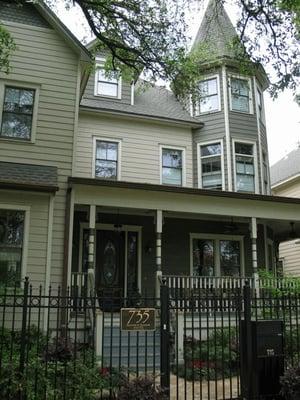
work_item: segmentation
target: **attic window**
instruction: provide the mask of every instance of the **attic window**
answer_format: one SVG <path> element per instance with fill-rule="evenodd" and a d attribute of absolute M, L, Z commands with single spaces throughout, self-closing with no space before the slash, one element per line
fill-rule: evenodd
<path fill-rule="evenodd" d="M 98 67 L 95 74 L 95 96 L 103 96 L 115 98 L 121 99 L 121 78 L 117 71 L 106 74 L 106 73 L 103 67 Z"/>

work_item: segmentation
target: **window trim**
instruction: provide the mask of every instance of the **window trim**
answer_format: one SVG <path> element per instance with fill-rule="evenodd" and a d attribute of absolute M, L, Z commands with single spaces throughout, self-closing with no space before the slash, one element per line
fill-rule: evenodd
<path fill-rule="evenodd" d="M 220 82 L 220 78 L 219 74 L 214 74 L 212 75 L 207 75 L 203 77 L 204 78 L 199 81 L 199 84 L 204 81 L 210 80 L 216 78 L 217 82 L 216 87 L 217 85 L 218 104 L 218 109 L 209 111 L 205 111 L 201 112 L 200 109 L 200 100 L 196 101 L 195 103 L 194 112 L 194 116 L 197 116 L 219 112 L 222 110 L 221 103 L 221 97 Z"/>
<path fill-rule="evenodd" d="M 182 187 L 186 186 L 186 149 L 185 147 L 169 145 L 161 144 L 159 146 L 159 153 L 160 161 L 159 159 L 160 177 L 160 184 L 163 185 L 169 185 L 163 183 L 163 178 L 162 167 L 163 169 L 162 160 L 162 153 L 163 149 L 178 150 L 182 151 L 182 183 L 180 187 Z M 170 185 L 173 186 L 178 186 L 176 185 Z"/>
<path fill-rule="evenodd" d="M 97 141 L 110 142 L 117 143 L 118 145 L 118 149 L 117 170 L 117 175 L 116 179 L 117 181 L 121 180 L 121 169 L 122 149 L 122 140 L 117 138 L 101 137 L 97 136 L 93 136 L 93 145 L 92 170 L 92 178 L 97 179 L 103 179 L 105 178 L 100 178 L 96 176 L 95 172 L 96 158 L 96 147 Z"/>
<path fill-rule="evenodd" d="M 251 79 L 252 78 L 236 74 L 229 74 L 228 77 L 229 98 L 230 110 L 231 112 L 235 112 L 243 114 L 254 114 L 253 99 L 253 89 Z M 248 111 L 244 111 L 233 109 L 232 102 L 231 83 L 231 78 L 235 79 L 244 80 L 248 82 L 249 88 L 249 113 Z"/>
<path fill-rule="evenodd" d="M 253 149 L 254 167 L 254 192 L 255 194 L 259 194 L 259 190 L 258 171 L 258 165 L 257 150 L 257 146 L 255 141 L 251 141 L 240 139 L 233 139 L 232 142 L 234 159 L 233 157 L 233 162 L 234 182 L 234 186 L 235 192 L 238 192 L 237 188 L 236 169 L 236 160 L 235 143 L 243 143 L 253 145 Z M 252 192 L 241 192 L 244 193 L 254 193 Z"/>
<path fill-rule="evenodd" d="M 267 152 L 263 150 L 262 153 L 262 157 L 261 161 L 262 165 L 262 181 L 263 191 L 262 189 L 263 194 L 268 195 L 270 192 L 270 183 L 269 168 L 269 164 L 268 159 Z M 265 183 L 265 181 L 264 177 L 265 169 L 264 169 L 266 166 L 266 175 L 267 179 Z M 264 159 L 265 157 L 265 161 Z M 266 185 L 264 184 L 266 183 Z"/>
<path fill-rule="evenodd" d="M 211 144 L 220 143 L 221 145 L 221 165 L 222 185 L 222 189 L 220 190 L 225 190 L 225 173 L 224 156 L 224 152 L 223 139 L 217 139 L 219 140 L 201 142 L 197 143 L 197 163 L 198 183 L 198 188 L 203 188 L 202 185 L 202 171 L 201 158 L 202 160 L 201 153 L 201 146 L 209 145 Z M 209 190 L 217 190 L 215 189 L 206 189 Z"/>
<path fill-rule="evenodd" d="M 261 88 L 257 82 L 256 83 L 256 90 L 255 94 L 256 108 L 258 116 L 258 121 L 260 121 L 264 126 L 266 125 L 265 114 L 265 110 L 264 101 L 263 92 Z M 261 94 L 261 111 L 260 113 L 259 104 L 259 100 Z"/>
<path fill-rule="evenodd" d="M 23 89 L 35 90 L 32 117 L 31 132 L 30 139 L 26 139 L 14 137 L 9 137 L 0 135 L 0 140 L 7 141 L 11 141 L 20 143 L 24 144 L 25 143 L 35 143 L 36 139 L 36 135 L 38 114 L 38 110 L 40 90 L 41 85 L 35 83 L 11 80 L 5 79 L 7 80 L 1 80 L 0 83 L 0 128 L 2 125 L 2 121 L 4 100 L 5 88 L 8 87 Z"/>
<path fill-rule="evenodd" d="M 98 75 L 98 70 L 100 69 L 104 69 L 104 67 L 105 59 L 100 58 L 96 58 L 96 64 L 94 78 L 94 96 L 99 97 L 101 97 L 111 99 L 116 99 L 121 100 L 122 94 L 122 76 L 120 75 L 118 79 L 117 86 L 117 96 L 112 96 L 103 94 L 99 94 L 97 89 L 98 85 L 98 80 L 99 82 Z"/>
<path fill-rule="evenodd" d="M 22 253 L 21 272 L 20 270 L 21 288 L 23 285 L 24 280 L 27 275 L 28 250 L 29 243 L 30 219 L 30 215 L 31 207 L 29 206 L 20 205 L 16 204 L 0 203 L 0 209 L 6 210 L 17 211 L 22 211 L 25 213 L 24 218 L 24 227 L 23 238 Z"/>
<path fill-rule="evenodd" d="M 212 240 L 216 243 L 215 260 L 215 273 L 212 277 L 225 277 L 225 275 L 220 275 L 221 268 L 220 257 L 220 248 L 219 243 L 221 240 L 225 240 L 240 241 L 240 252 L 241 264 L 240 277 L 245 277 L 245 262 L 244 239 L 244 235 L 228 235 L 224 234 L 198 233 L 190 233 L 190 276 L 193 276 L 193 239 L 205 239 Z"/>

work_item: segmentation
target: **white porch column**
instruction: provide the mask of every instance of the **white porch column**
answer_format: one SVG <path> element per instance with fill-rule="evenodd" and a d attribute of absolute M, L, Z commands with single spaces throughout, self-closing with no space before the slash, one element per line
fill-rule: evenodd
<path fill-rule="evenodd" d="M 257 258 L 257 220 L 255 217 L 251 217 L 251 232 L 252 252 L 252 269 L 254 281 L 254 285 L 255 289 L 258 289 L 258 277 Z"/>
<path fill-rule="evenodd" d="M 94 205 L 90 205 L 89 216 L 89 237 L 88 258 L 88 272 L 89 280 L 92 276 L 94 279 L 95 271 L 95 236 L 96 214 L 96 206 Z M 90 286 L 90 290 L 95 288 Z M 93 280 L 92 278 L 92 282 L 93 284 Z M 91 279 L 90 282 L 91 284 Z"/>
<path fill-rule="evenodd" d="M 162 210 L 156 210 L 156 262 L 156 298 L 160 298 L 160 279 L 162 275 L 161 255 L 162 239 L 162 227 L 163 223 L 162 218 Z"/>

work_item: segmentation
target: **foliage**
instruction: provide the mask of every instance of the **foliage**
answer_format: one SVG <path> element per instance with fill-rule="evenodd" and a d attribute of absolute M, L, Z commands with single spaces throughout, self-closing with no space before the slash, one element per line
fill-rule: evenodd
<path fill-rule="evenodd" d="M 300 397 L 300 367 L 296 368 L 291 368 L 287 369 L 283 376 L 280 378 L 280 382 L 282 386 L 281 393 L 282 396 L 287 400 L 298 400 Z"/>
<path fill-rule="evenodd" d="M 261 282 L 261 287 L 265 292 L 271 296 L 276 297 L 283 297 L 289 295 L 300 295 L 300 277 L 292 277 L 288 276 L 278 279 L 278 283 L 279 282 L 285 283 L 282 286 L 274 287 L 274 282 L 276 282 L 277 278 L 273 272 L 267 270 L 262 268 L 258 270 L 259 276 L 260 279 L 264 280 L 263 285 Z"/>
<path fill-rule="evenodd" d="M 184 353 L 185 365 L 180 365 L 178 369 L 174 368 L 174 372 L 187 379 L 196 380 L 201 377 L 204 379 L 212 379 L 230 376 L 236 373 L 238 358 L 238 345 L 236 328 L 232 328 L 222 327 L 224 328 L 214 330 L 209 336 L 207 340 L 200 340 L 189 337 L 185 339 Z"/>
<path fill-rule="evenodd" d="M 110 368 L 99 368 L 94 361 L 94 355 L 92 350 L 75 344 L 69 339 L 61 337 L 50 340 L 35 327 L 31 327 L 26 334 L 26 360 L 24 370 L 20 370 L 20 355 L 22 343 L 20 331 L 12 332 L 6 329 L 1 332 L 0 341 L 1 360 L 0 377 L 0 399 L 18 399 L 22 394 L 28 400 L 41 400 L 47 397 L 47 400 L 60 400 L 64 399 L 81 400 L 95 400 L 100 392 L 115 392 L 123 378 L 122 374 Z"/>
<path fill-rule="evenodd" d="M 8 74 L 10 70 L 10 59 L 12 54 L 16 49 L 16 45 L 14 40 L 11 36 L 6 28 L 0 23 L 0 71 L 4 72 L 4 73 Z"/>
<path fill-rule="evenodd" d="M 198 89 L 197 83 L 201 77 L 201 71 L 196 67 L 206 60 L 206 51 L 194 50 L 189 54 L 186 20 L 190 15 L 193 6 L 203 2 L 203 0 L 129 0 L 125 1 L 99 0 L 63 0 L 67 8 L 76 5 L 81 9 L 89 27 L 97 39 L 94 44 L 94 52 L 103 50 L 107 55 L 106 69 L 120 70 L 122 74 L 135 79 L 142 71 L 152 81 L 159 79 L 172 82 L 176 95 L 182 98 Z M 276 96 L 281 89 L 290 88 L 295 91 L 300 77 L 300 48 L 299 44 L 300 28 L 300 0 L 238 0 L 237 4 L 241 13 L 238 24 L 239 38 L 235 43 L 227 43 L 236 49 L 237 59 L 243 71 L 249 64 L 249 59 L 256 65 L 260 63 L 271 71 L 271 95 Z M 1 53 L 0 70 L 8 71 L 8 63 L 9 57 L 14 48 L 13 40 L 2 27 L 0 34 L 0 43 Z M 55 7 L 56 0 L 45 0 L 50 7 Z M 223 4 L 226 0 L 215 0 L 217 4 Z M 27 0 L 11 0 L 21 4 Z"/>
<path fill-rule="evenodd" d="M 122 384 L 117 399 L 120 400 L 167 400 L 168 398 L 164 392 L 164 390 L 159 387 L 156 387 L 154 378 L 147 376 L 141 376 L 132 380 L 128 380 Z"/>

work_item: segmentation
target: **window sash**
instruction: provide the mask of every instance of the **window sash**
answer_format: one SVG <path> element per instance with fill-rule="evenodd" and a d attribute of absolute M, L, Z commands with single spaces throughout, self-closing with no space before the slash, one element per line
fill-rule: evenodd
<path fill-rule="evenodd" d="M 206 112 L 219 111 L 219 96 L 218 81 L 217 77 L 213 78 L 206 79 L 200 82 L 199 87 L 199 92 L 200 98 L 197 105 L 197 112 L 198 114 Z"/>
<path fill-rule="evenodd" d="M 29 89 L 21 87 L 5 86 L 2 113 L 0 136 L 5 137 L 24 140 L 31 140 L 34 107 L 36 94 L 36 89 Z"/>
<path fill-rule="evenodd" d="M 236 185 L 236 190 L 240 192 L 255 192 L 255 175 L 256 173 L 255 168 L 254 145 L 249 143 L 235 142 L 235 163 Z"/>
<path fill-rule="evenodd" d="M 183 160 L 183 150 L 163 148 L 162 151 L 162 183 L 172 185 L 183 185 L 183 166 L 182 168 Z M 175 155 L 177 158 L 176 160 Z"/>
<path fill-rule="evenodd" d="M 221 143 L 216 142 L 205 145 L 200 145 L 200 152 L 201 174 L 201 187 L 207 189 L 211 189 L 222 190 L 223 186 L 222 165 L 222 148 Z"/>
<path fill-rule="evenodd" d="M 118 179 L 118 169 L 119 147 L 119 142 L 113 142 L 97 140 L 96 142 L 95 157 L 95 177 L 98 177 L 106 179 Z"/>
<path fill-rule="evenodd" d="M 231 78 L 231 104 L 232 110 L 237 111 L 245 112 L 249 113 L 250 111 L 250 89 L 248 81 L 249 80 L 236 78 Z"/>

